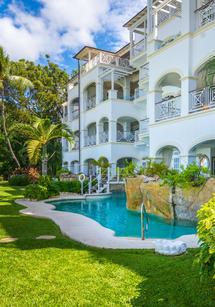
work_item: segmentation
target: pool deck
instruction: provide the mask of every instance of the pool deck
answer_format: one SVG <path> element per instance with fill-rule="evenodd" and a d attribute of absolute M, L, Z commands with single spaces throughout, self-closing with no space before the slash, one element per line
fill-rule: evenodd
<path fill-rule="evenodd" d="M 154 239 L 150 239 L 142 240 L 137 238 L 119 237 L 114 236 L 114 231 L 104 227 L 94 220 L 82 215 L 74 213 L 58 211 L 54 210 L 55 206 L 44 201 L 31 201 L 18 199 L 15 203 L 22 205 L 27 208 L 20 210 L 20 213 L 37 217 L 48 218 L 55 222 L 60 228 L 63 234 L 74 240 L 82 243 L 86 245 L 100 248 L 121 249 L 154 249 Z M 182 241 L 186 243 L 188 248 L 194 248 L 198 247 L 198 239 L 196 235 L 186 235 L 176 239 Z M 65 200 L 72 199 L 67 197 L 61 197 L 59 200 Z M 74 197 L 74 199 L 85 199 L 82 197 Z M 58 199 L 56 198 L 52 200 L 58 200 Z"/>

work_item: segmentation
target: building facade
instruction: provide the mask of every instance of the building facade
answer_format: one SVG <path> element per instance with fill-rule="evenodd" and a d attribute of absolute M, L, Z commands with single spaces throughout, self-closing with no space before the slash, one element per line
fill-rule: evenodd
<path fill-rule="evenodd" d="M 146 7 L 124 25 L 129 31 L 130 43 L 115 53 L 85 46 L 76 56 L 80 64 L 80 74 L 73 77 L 68 86 L 68 101 L 63 105 L 64 111 L 63 121 L 67 123 L 74 132 L 76 142 L 74 148 L 69 148 L 68 144 L 63 140 L 63 165 L 75 173 L 82 171 L 88 174 L 89 170 L 94 171 L 92 161 L 104 156 L 114 166 L 124 166 L 126 161 L 132 160 L 142 164 L 147 157 L 163 161 L 170 167 L 178 169 L 181 164 L 186 165 L 195 161 L 209 167 L 212 173 L 215 173 L 215 29 L 215 0 L 210 1 L 196 0 L 148 0 Z"/>

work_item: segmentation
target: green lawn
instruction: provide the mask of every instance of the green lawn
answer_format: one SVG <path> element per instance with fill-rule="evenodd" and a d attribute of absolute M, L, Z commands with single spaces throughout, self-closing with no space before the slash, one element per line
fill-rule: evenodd
<path fill-rule="evenodd" d="M 93 248 L 89 248 L 65 238 L 54 223 L 49 220 L 20 215 L 19 211 L 22 207 L 13 203 L 16 198 L 21 197 L 22 189 L 8 187 L 7 183 L 0 183 L 0 238 L 7 237 L 19 237 L 18 241 L 6 244 L 0 243 L 0 306 L 104 306 L 184 306 L 188 307 L 195 306 L 214 306 L 213 295 L 213 286 L 208 279 L 200 282 L 197 264 L 193 265 L 195 250 L 189 250 L 188 255 L 177 257 L 168 257 L 156 255 L 151 251 L 127 251 L 105 250 Z M 55 235 L 56 239 L 51 241 L 35 240 L 37 236 L 45 234 Z"/>

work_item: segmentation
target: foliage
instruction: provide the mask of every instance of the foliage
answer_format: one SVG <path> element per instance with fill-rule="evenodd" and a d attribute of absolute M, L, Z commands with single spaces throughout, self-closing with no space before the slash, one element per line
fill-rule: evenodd
<path fill-rule="evenodd" d="M 215 194 L 212 199 L 208 201 L 205 205 L 201 207 L 197 214 L 198 220 L 198 235 L 201 245 L 200 251 L 198 255 L 199 261 L 201 265 L 201 273 L 205 272 L 213 274 L 213 278 L 215 278 Z"/>
<path fill-rule="evenodd" d="M 57 170 L 56 174 L 58 178 L 62 175 L 65 174 L 70 174 L 71 172 L 66 168 L 61 168 Z"/>
<path fill-rule="evenodd" d="M 10 177 L 9 181 L 8 181 L 10 186 L 27 186 L 30 182 L 29 178 L 28 176 L 24 174 L 19 174 L 21 175 L 14 175 Z"/>
<path fill-rule="evenodd" d="M 37 182 L 40 176 L 40 174 L 37 168 L 33 167 L 28 167 L 26 168 L 17 168 L 13 171 L 13 175 L 23 175 L 27 176 L 30 183 L 34 183 Z"/>
<path fill-rule="evenodd" d="M 32 124 L 23 124 L 19 123 L 11 127 L 11 130 L 15 130 L 20 132 L 23 135 L 27 137 L 27 150 L 29 159 L 32 164 L 37 164 L 41 156 L 42 162 L 42 172 L 45 176 L 47 173 L 47 164 L 50 157 L 48 156 L 47 151 L 47 145 L 50 141 L 59 139 L 63 138 L 67 140 L 68 142 L 73 143 L 73 134 L 70 129 L 66 125 L 61 123 L 53 124 L 49 118 L 42 118 L 34 117 Z"/>
<path fill-rule="evenodd" d="M 194 187 L 197 187 L 203 185 L 206 181 L 206 176 L 204 176 L 208 174 L 208 168 L 199 166 L 195 163 L 191 164 L 189 164 L 186 168 L 182 167 L 182 173 L 184 178 L 184 182 L 189 184 Z"/>
<path fill-rule="evenodd" d="M 168 169 L 167 165 L 163 162 L 158 163 L 158 162 L 153 161 L 149 160 L 149 162 L 146 167 L 144 173 L 144 175 L 149 176 L 157 176 L 162 178 L 163 176 L 167 174 L 168 170 Z"/>
<path fill-rule="evenodd" d="M 33 200 L 40 200 L 47 199 L 49 196 L 48 189 L 44 186 L 37 184 L 31 184 L 27 186 L 26 187 L 24 193 L 25 198 L 27 198 Z"/>
<path fill-rule="evenodd" d="M 38 181 L 38 184 L 47 188 L 48 193 L 48 197 L 50 197 L 55 196 L 59 194 L 59 187 L 57 183 L 57 182 L 52 180 L 51 177 L 42 175 L 42 177 L 41 175 Z"/>
<path fill-rule="evenodd" d="M 128 163 L 126 167 L 122 169 L 120 169 L 120 176 L 122 176 L 122 178 L 135 177 L 137 173 L 136 170 L 137 166 L 136 163 L 132 162 Z"/>
<path fill-rule="evenodd" d="M 204 167 L 198 166 L 197 164 L 193 163 L 194 164 L 189 164 L 185 169 L 182 165 L 180 171 L 176 170 L 168 170 L 168 172 L 162 177 L 163 181 L 163 184 L 167 184 L 171 187 L 179 187 L 183 188 L 190 187 L 199 187 L 203 185 L 206 181 L 207 180 L 206 176 L 208 173 L 208 169 Z"/>
<path fill-rule="evenodd" d="M 38 64 L 38 65 L 33 62 L 22 59 L 15 62 L 11 62 L 11 70 L 14 75 L 22 76 L 30 80 L 33 85 L 33 89 L 29 98 L 23 105 L 33 114 L 39 117 L 47 117 L 52 118 L 53 121 L 56 122 L 60 120 L 62 115 L 62 103 L 66 102 L 67 96 L 67 86 L 69 78 L 68 74 L 63 70 L 56 64 L 52 63 L 48 57 L 46 57 L 46 62 L 42 65 Z"/>
<path fill-rule="evenodd" d="M 58 187 L 60 192 L 67 192 L 80 194 L 81 192 L 81 182 L 80 184 L 79 180 L 73 180 L 69 181 L 60 181 L 56 182 L 56 183 Z M 85 194 L 88 190 L 88 180 L 85 180 L 84 183 L 84 192 Z"/>

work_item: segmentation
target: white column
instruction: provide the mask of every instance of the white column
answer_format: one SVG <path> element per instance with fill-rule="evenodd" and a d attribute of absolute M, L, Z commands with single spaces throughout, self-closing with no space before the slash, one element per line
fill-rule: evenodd
<path fill-rule="evenodd" d="M 150 124 L 153 124 L 155 121 L 155 105 L 156 103 L 161 101 L 162 99 L 162 91 L 158 90 L 153 90 L 148 93 L 147 100 L 147 116 L 149 119 Z"/>
<path fill-rule="evenodd" d="M 116 142 L 117 126 L 117 125 L 116 121 L 112 121 L 112 119 L 109 123 L 109 141 L 112 142 Z"/>
<path fill-rule="evenodd" d="M 184 77 L 181 81 L 181 116 L 185 116 L 189 114 L 190 96 L 190 92 L 196 89 L 196 82 L 197 82 L 195 78 L 189 77 Z"/>
<path fill-rule="evenodd" d="M 197 7 L 196 5 L 196 1 L 192 0 L 188 1 L 189 0 L 182 0 L 182 23 L 181 21 L 182 27 L 182 35 L 189 32 L 193 32 L 195 30 L 196 26 L 196 16 L 195 11 Z"/>
<path fill-rule="evenodd" d="M 102 80 L 99 78 L 97 78 L 96 87 L 96 104 L 98 105 L 103 99 L 103 80 Z"/>
<path fill-rule="evenodd" d="M 147 16 L 148 28 L 147 30 L 149 35 L 151 33 L 153 29 L 152 20 L 152 0 L 147 0 Z"/>
<path fill-rule="evenodd" d="M 123 95 L 124 100 L 130 100 L 130 79 L 127 77 L 125 77 L 124 80 Z"/>
<path fill-rule="evenodd" d="M 130 30 L 129 34 L 130 42 L 130 57 L 134 56 L 133 55 L 133 48 L 134 44 L 133 37 L 133 30 Z"/>
<path fill-rule="evenodd" d="M 97 146 L 99 143 L 100 129 L 101 125 L 98 121 L 96 124 L 96 142 Z"/>

